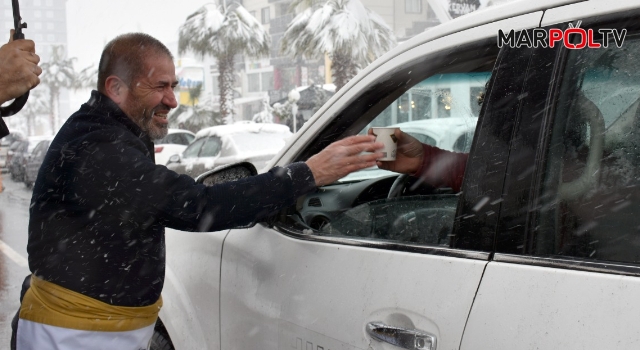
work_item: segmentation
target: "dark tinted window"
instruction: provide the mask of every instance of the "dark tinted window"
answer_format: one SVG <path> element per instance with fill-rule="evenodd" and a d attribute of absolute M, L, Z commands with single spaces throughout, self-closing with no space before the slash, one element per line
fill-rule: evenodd
<path fill-rule="evenodd" d="M 535 242 L 535 253 L 542 256 L 557 255 L 603 260 L 640 263 L 640 146 L 640 62 L 637 58 L 640 54 L 640 37 L 628 37 L 621 49 L 611 44 L 608 48 L 570 51 L 562 83 L 549 146 Z"/>

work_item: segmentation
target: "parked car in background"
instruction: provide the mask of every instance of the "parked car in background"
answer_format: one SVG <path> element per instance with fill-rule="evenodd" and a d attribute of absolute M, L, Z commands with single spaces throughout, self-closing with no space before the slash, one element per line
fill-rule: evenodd
<path fill-rule="evenodd" d="M 10 146 L 16 141 L 25 139 L 21 133 L 16 132 L 12 132 L 0 140 L 0 171 L 4 172 L 8 171 L 8 164 L 7 159 Z"/>
<path fill-rule="evenodd" d="M 22 169 L 20 169 L 20 163 L 22 160 L 22 155 L 26 152 L 28 141 L 23 140 L 16 141 L 10 146 L 7 159 L 7 167 L 10 174 L 12 180 L 17 180 L 22 177 Z"/>
<path fill-rule="evenodd" d="M 173 155 L 182 153 L 187 146 L 195 139 L 195 134 L 190 131 L 181 129 L 169 129 L 167 136 L 158 140 L 154 140 L 155 160 L 156 164 L 166 165 L 169 159 Z"/>
<path fill-rule="evenodd" d="M 195 177 L 216 167 L 243 161 L 248 161 L 252 163 L 259 169 L 265 166 L 268 161 L 285 145 L 286 140 L 290 138 L 292 134 L 287 126 L 278 124 L 258 123 L 239 123 L 235 124 L 215 126 L 203 129 L 196 134 L 196 138 L 181 154 L 172 156 L 167 164 L 168 168 L 182 174 L 186 174 Z"/>
<path fill-rule="evenodd" d="M 43 161 L 50 144 L 52 141 L 54 136 L 44 136 L 36 141 L 35 142 L 35 145 L 32 150 L 33 151 L 27 153 L 23 181 L 27 187 L 31 187 L 37 178 L 38 172 Z"/>
<path fill-rule="evenodd" d="M 36 146 L 41 140 L 45 140 L 51 138 L 48 136 L 29 136 L 24 140 L 18 141 L 19 145 L 13 155 L 9 164 L 9 171 L 13 180 L 18 181 L 24 182 L 25 171 L 27 163 L 28 155 L 32 153 L 33 150 Z"/>
<path fill-rule="evenodd" d="M 332 97 L 267 165 L 280 166 L 308 159 L 335 140 L 365 132 L 369 126 L 390 126 L 420 118 L 442 123 L 472 111 L 483 96 L 460 191 L 428 186 L 428 179 L 394 174 L 322 186 L 271 217 L 248 227 L 214 232 L 183 232 L 166 229 L 166 276 L 160 320 L 175 349 L 414 349 L 501 350 L 524 349 L 638 349 L 640 338 L 636 321 L 640 312 L 640 100 L 640 1 L 603 1 L 542 0 L 514 2 L 469 14 L 428 30 L 404 42 L 362 70 Z M 544 31 L 575 33 L 578 27 L 588 35 L 572 35 L 554 45 L 498 45 L 498 31 L 513 32 L 522 39 Z M 444 176 L 458 176 L 462 159 L 443 156 L 428 169 Z M 207 184 L 239 170 L 231 167 L 204 175 L 198 180 Z M 600 48 L 571 49 L 581 38 Z M 627 35 L 622 45 L 613 43 L 623 33 Z M 454 113 L 457 102 L 466 107 Z"/>
<path fill-rule="evenodd" d="M 12 180 L 16 180 L 15 173 L 15 168 L 16 162 L 15 164 L 16 157 L 25 150 L 27 144 L 26 140 L 17 140 L 12 143 L 9 148 L 7 155 L 6 162 L 6 166 L 7 170 L 10 174 Z"/>

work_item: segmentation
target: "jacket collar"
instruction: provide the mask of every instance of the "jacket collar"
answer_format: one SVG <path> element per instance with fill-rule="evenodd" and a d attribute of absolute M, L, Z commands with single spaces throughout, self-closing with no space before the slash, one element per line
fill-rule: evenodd
<path fill-rule="evenodd" d="M 152 144 L 152 141 L 148 134 L 145 132 L 124 113 L 116 103 L 107 96 L 98 91 L 94 90 L 91 93 L 91 97 L 87 103 L 91 108 L 99 110 L 107 116 L 120 123 L 135 135 L 141 139 L 147 144 Z"/>

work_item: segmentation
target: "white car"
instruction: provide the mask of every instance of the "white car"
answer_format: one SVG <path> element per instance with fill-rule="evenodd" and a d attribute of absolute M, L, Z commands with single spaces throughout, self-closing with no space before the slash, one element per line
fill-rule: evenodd
<path fill-rule="evenodd" d="M 215 126 L 203 129 L 198 132 L 194 141 L 180 154 L 175 155 L 168 160 L 167 167 L 171 170 L 194 177 L 220 166 L 227 165 L 242 161 L 250 161 L 258 168 L 264 167 L 283 147 L 292 134 L 287 126 L 278 124 L 260 123 L 247 122 L 228 125 Z"/>
<path fill-rule="evenodd" d="M 166 137 L 154 141 L 155 160 L 156 164 L 165 165 L 167 164 L 169 159 L 172 155 L 181 153 L 195 138 L 195 134 L 190 131 L 181 129 L 169 129 Z"/>
<path fill-rule="evenodd" d="M 158 336 L 170 339 L 175 349 L 441 349 L 637 349 L 640 339 L 636 320 L 640 310 L 640 214 L 640 139 L 640 3 L 636 1 L 579 1 L 544 0 L 510 3 L 470 14 L 434 28 L 403 43 L 367 67 L 334 95 L 268 164 L 273 167 L 307 159 L 337 139 L 363 132 L 370 126 L 391 125 L 421 119 L 443 120 L 474 111 L 475 95 L 483 96 L 460 192 L 418 185 L 410 191 L 393 192 L 401 183 L 395 174 L 327 185 L 299 199 L 296 205 L 250 227 L 207 233 L 166 232 L 167 266 Z M 606 48 L 570 50 L 574 37 L 553 46 L 497 45 L 498 30 L 532 34 L 534 28 L 565 30 L 570 25 L 595 34 L 591 41 L 601 44 L 626 30 L 626 38 L 620 47 L 611 41 Z M 406 92 L 417 86 L 422 99 L 406 99 Z M 212 172 L 219 177 L 233 167 Z M 209 173 L 198 180 L 208 184 Z M 388 193 L 403 193 L 399 199 Z"/>

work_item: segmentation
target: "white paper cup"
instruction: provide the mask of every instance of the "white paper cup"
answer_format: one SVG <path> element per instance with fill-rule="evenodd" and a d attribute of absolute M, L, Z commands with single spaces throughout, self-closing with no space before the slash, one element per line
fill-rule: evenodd
<path fill-rule="evenodd" d="M 399 128 L 395 127 L 372 127 L 373 135 L 376 136 L 376 142 L 384 143 L 384 148 L 379 152 L 383 152 L 383 157 L 376 160 L 383 161 L 396 161 L 397 144 L 397 140 L 394 133 Z"/>

